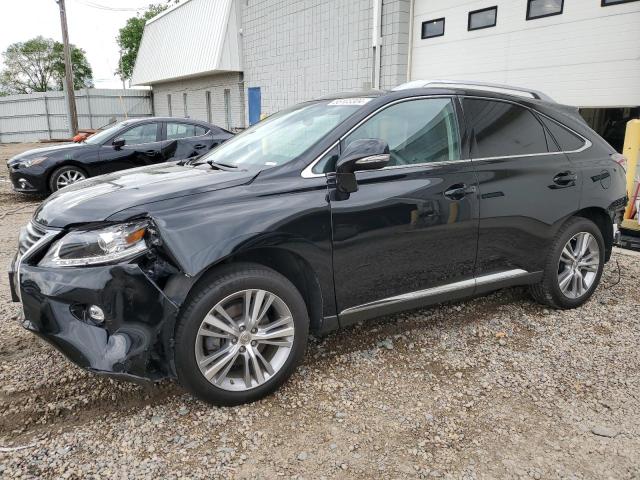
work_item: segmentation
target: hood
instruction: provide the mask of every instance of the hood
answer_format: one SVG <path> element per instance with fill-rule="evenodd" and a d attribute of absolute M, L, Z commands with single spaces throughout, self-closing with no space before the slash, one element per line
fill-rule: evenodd
<path fill-rule="evenodd" d="M 9 164 L 17 163 L 18 161 L 41 156 L 51 156 L 59 154 L 63 156 L 70 150 L 77 150 L 91 148 L 95 148 L 95 146 L 93 145 L 73 143 L 58 145 L 34 149 L 24 152 L 13 157 L 6 162 Z"/>
<path fill-rule="evenodd" d="M 167 163 L 121 171 L 88 179 L 60 190 L 43 202 L 34 215 L 34 220 L 42 225 L 59 228 L 63 228 L 73 224 L 103 221 L 119 211 L 148 203 L 232 187 L 250 182 L 258 172 L 213 169 L 209 165 L 193 166 L 182 166 L 175 163 Z"/>

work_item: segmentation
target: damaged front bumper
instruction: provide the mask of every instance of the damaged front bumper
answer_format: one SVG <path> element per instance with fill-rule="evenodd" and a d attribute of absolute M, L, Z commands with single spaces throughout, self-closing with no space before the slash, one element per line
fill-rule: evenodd
<path fill-rule="evenodd" d="M 20 294 L 24 312 L 23 326 L 51 343 L 77 365 L 94 372 L 136 381 L 154 381 L 166 377 L 176 377 L 172 366 L 171 339 L 178 308 L 140 266 L 135 263 L 76 268 L 43 268 L 22 263 L 18 276 L 11 270 L 9 275 L 16 293 Z M 93 304 L 104 311 L 104 321 L 98 321 L 91 318 L 88 310 Z"/>

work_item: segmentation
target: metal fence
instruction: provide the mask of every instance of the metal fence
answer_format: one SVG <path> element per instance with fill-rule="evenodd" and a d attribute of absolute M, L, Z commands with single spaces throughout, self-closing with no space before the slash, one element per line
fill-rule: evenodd
<path fill-rule="evenodd" d="M 69 134 L 66 104 L 63 91 L 57 91 L 0 97 L 0 143 L 21 142 L 68 138 Z M 117 120 L 128 118 L 149 116 L 153 114 L 151 92 L 147 90 L 85 89 L 75 92 L 79 127 L 81 129 L 97 129 Z"/>

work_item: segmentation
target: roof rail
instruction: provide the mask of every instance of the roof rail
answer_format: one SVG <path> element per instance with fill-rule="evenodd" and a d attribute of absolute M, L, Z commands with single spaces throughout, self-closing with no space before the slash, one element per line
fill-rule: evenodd
<path fill-rule="evenodd" d="M 475 81 L 457 80 L 449 80 L 440 79 L 436 80 L 415 80 L 399 85 L 391 90 L 395 91 L 416 88 L 434 87 L 471 89 L 488 91 L 524 97 L 551 102 L 555 103 L 553 99 L 547 95 L 541 92 L 535 90 L 499 84 Z"/>

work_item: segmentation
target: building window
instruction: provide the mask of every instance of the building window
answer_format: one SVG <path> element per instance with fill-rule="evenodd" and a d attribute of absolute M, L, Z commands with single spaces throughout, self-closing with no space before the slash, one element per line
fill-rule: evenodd
<path fill-rule="evenodd" d="M 620 4 L 633 2 L 639 0 L 602 0 L 601 5 L 602 7 L 616 5 Z"/>
<path fill-rule="evenodd" d="M 229 130 L 231 129 L 231 101 L 230 97 L 231 93 L 230 89 L 224 89 L 224 97 L 225 115 L 226 129 Z"/>
<path fill-rule="evenodd" d="M 527 13 L 526 19 L 529 20 L 551 16 L 555 15 L 559 15 L 563 13 L 563 8 L 564 0 L 528 0 Z"/>
<path fill-rule="evenodd" d="M 422 23 L 422 39 L 426 39 L 431 38 L 442 36 L 444 35 L 445 27 L 445 18 L 436 19 L 427 21 Z"/>
<path fill-rule="evenodd" d="M 172 105 L 171 94 L 167 94 L 168 115 L 170 118 L 172 115 Z"/>
<path fill-rule="evenodd" d="M 468 18 L 468 31 L 494 27 L 496 26 L 497 18 L 497 5 L 492 7 L 486 8 L 470 12 Z"/>
<path fill-rule="evenodd" d="M 206 100 L 207 119 L 208 123 L 212 123 L 212 112 L 211 107 L 212 109 L 211 100 L 211 92 L 207 90 L 205 94 Z"/>
<path fill-rule="evenodd" d="M 183 93 L 183 105 L 184 117 L 187 118 L 188 118 L 188 114 L 187 99 L 187 93 Z"/>

